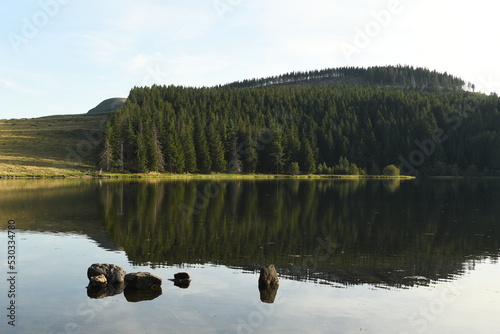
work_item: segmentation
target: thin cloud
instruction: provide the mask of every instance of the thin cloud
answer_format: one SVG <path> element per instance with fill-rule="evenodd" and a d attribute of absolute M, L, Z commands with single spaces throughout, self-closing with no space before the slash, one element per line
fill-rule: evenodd
<path fill-rule="evenodd" d="M 10 80 L 0 79 L 0 86 L 3 88 L 20 93 L 32 95 L 42 95 L 42 92 L 38 90 L 27 87 L 23 85 Z"/>

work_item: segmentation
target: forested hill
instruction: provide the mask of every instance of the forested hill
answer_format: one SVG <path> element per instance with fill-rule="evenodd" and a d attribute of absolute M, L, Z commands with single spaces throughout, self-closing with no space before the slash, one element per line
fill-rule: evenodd
<path fill-rule="evenodd" d="M 462 90 L 466 83 L 461 79 L 445 73 L 441 73 L 423 68 L 406 66 L 397 66 L 371 67 L 366 68 L 352 67 L 348 67 L 334 68 L 304 72 L 293 72 L 277 76 L 239 81 L 225 85 L 225 87 L 246 88 L 253 88 L 273 86 L 300 85 L 332 85 L 351 84 L 370 86 L 391 86 L 415 90 L 438 91 L 443 90 L 447 91 Z"/>
<path fill-rule="evenodd" d="M 246 173 L 264 173 L 379 174 L 386 165 L 393 164 L 400 165 L 404 174 L 423 173 L 437 175 L 470 173 L 500 174 L 500 100 L 495 94 L 490 96 L 457 90 L 434 92 L 354 85 L 324 86 L 293 85 L 256 88 L 215 87 L 211 88 L 190 88 L 175 86 L 157 86 L 132 89 L 124 107 L 110 116 L 99 163 L 102 169 L 138 172 L 164 171 L 176 173 L 202 173 L 217 172 Z"/>

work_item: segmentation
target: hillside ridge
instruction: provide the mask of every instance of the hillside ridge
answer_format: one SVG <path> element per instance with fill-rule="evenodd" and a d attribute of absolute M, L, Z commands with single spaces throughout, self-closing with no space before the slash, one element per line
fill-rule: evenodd
<path fill-rule="evenodd" d="M 308 85 L 308 86 L 319 85 L 325 86 L 340 85 L 386 86 L 396 87 L 415 90 L 426 90 L 431 91 L 444 90 L 449 91 L 462 90 L 465 86 L 465 81 L 446 72 L 442 73 L 419 67 L 397 65 L 395 66 L 351 67 L 329 68 L 318 70 L 291 72 L 275 76 L 261 78 L 247 79 L 226 84 L 218 87 L 249 88 L 257 88 L 273 86 Z M 473 87 L 469 82 L 468 86 Z"/>

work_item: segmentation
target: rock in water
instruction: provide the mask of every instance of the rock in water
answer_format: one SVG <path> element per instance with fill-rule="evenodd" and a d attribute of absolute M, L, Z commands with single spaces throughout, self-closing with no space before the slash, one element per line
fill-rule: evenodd
<path fill-rule="evenodd" d="M 279 285 L 279 281 L 275 266 L 272 264 L 268 265 L 260 269 L 259 286 Z"/>
<path fill-rule="evenodd" d="M 177 280 L 190 280 L 190 278 L 189 274 L 185 272 L 180 272 L 182 273 L 178 273 L 174 274 L 174 279 Z"/>
<path fill-rule="evenodd" d="M 105 276 L 106 275 L 101 274 L 101 275 L 89 277 L 89 286 L 104 287 L 107 285 L 107 280 Z"/>
<path fill-rule="evenodd" d="M 125 273 L 124 269 L 116 265 L 112 264 L 92 264 L 88 269 L 87 273 L 87 277 L 91 280 L 91 278 L 97 276 L 104 275 L 106 279 L 108 284 L 120 284 L 124 282 Z"/>
<path fill-rule="evenodd" d="M 174 279 L 173 281 L 175 286 L 185 289 L 189 287 L 190 285 L 190 276 L 188 273 L 184 272 L 182 272 L 174 274 Z"/>
<path fill-rule="evenodd" d="M 153 289 L 160 289 L 162 282 L 161 278 L 152 274 L 148 272 L 141 272 L 137 273 L 130 273 L 126 275 L 124 279 L 126 284 L 127 288 L 138 289 L 136 290 Z"/>

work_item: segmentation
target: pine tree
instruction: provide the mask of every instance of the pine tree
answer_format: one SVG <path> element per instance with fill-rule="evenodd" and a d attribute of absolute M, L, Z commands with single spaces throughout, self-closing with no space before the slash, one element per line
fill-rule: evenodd
<path fill-rule="evenodd" d="M 149 140 L 148 146 L 149 152 L 149 164 L 148 169 L 151 171 L 160 172 L 164 170 L 165 164 L 162 148 L 158 135 L 156 128 L 153 126 Z"/>
<path fill-rule="evenodd" d="M 207 140 L 204 129 L 198 121 L 195 127 L 195 145 L 197 157 L 197 165 L 200 173 L 210 173 L 212 166 L 212 161 Z"/>
<path fill-rule="evenodd" d="M 242 159 L 243 165 L 243 171 L 247 173 L 255 173 L 257 170 L 259 158 L 257 147 L 257 138 L 250 133 L 245 133 L 243 136 L 243 142 L 239 146 L 238 152 L 240 153 Z"/>
<path fill-rule="evenodd" d="M 136 137 L 137 137 L 137 141 L 136 145 L 137 149 L 136 154 L 137 168 L 140 173 L 145 173 L 149 171 L 148 168 L 148 160 L 147 153 L 148 150 L 145 135 L 141 128 L 140 130 Z"/>
<path fill-rule="evenodd" d="M 165 151 L 165 156 L 166 168 L 168 172 L 175 173 L 182 173 L 185 167 L 184 160 L 184 155 L 177 132 L 175 125 L 173 121 L 169 121 L 167 127 L 167 134 Z"/>
<path fill-rule="evenodd" d="M 114 160 L 113 157 L 113 150 L 110 143 L 110 140 L 107 135 L 104 142 L 104 147 L 100 154 L 100 159 L 99 164 L 98 164 L 101 169 L 109 171 L 112 168 Z"/>
<path fill-rule="evenodd" d="M 227 164 L 224 157 L 224 147 L 222 142 L 221 137 L 215 128 L 215 126 L 212 122 L 209 127 L 207 137 L 209 146 L 209 150 L 212 163 L 211 170 L 217 172 L 222 172 L 226 170 Z"/>
<path fill-rule="evenodd" d="M 316 172 L 316 165 L 313 151 L 309 141 L 306 137 L 303 141 L 302 145 L 301 156 L 302 160 L 303 172 L 307 174 L 312 174 Z"/>
<path fill-rule="evenodd" d="M 196 157 L 196 151 L 193 136 L 194 129 L 193 128 L 192 122 L 188 122 L 183 128 L 181 135 L 182 147 L 183 147 L 185 164 L 184 168 L 186 172 L 190 173 L 194 173 L 198 171 Z"/>
<path fill-rule="evenodd" d="M 236 173 L 234 174 L 241 173 L 243 170 L 243 165 L 240 159 L 241 158 L 239 153 L 238 152 L 238 148 L 237 137 L 234 137 L 232 146 L 231 146 L 228 163 L 227 170 L 230 173 Z"/>
<path fill-rule="evenodd" d="M 274 136 L 271 146 L 271 151 L 269 155 L 272 159 L 272 163 L 274 166 L 274 171 L 278 174 L 281 172 L 286 160 L 284 150 L 282 143 L 282 133 L 280 128 L 278 128 L 273 132 Z"/>

